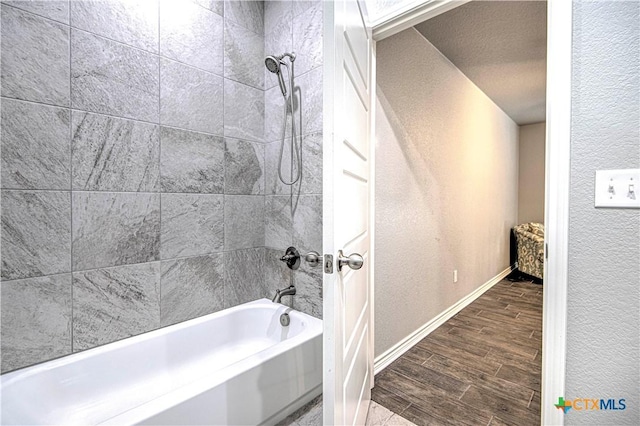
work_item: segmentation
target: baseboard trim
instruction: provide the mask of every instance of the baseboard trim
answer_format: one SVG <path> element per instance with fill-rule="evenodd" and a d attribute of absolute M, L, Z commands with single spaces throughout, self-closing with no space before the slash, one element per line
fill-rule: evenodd
<path fill-rule="evenodd" d="M 374 359 L 374 374 L 377 374 L 406 352 L 417 343 L 436 329 L 479 297 L 493 286 L 506 277 L 514 268 L 514 264 L 507 268 L 483 284 L 471 293 L 461 299 L 453 305 L 426 323 L 392 347 Z"/>

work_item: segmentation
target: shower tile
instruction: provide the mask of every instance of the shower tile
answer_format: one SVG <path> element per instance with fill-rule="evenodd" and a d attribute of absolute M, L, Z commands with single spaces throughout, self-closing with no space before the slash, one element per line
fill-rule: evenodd
<path fill-rule="evenodd" d="M 160 51 L 161 55 L 175 60 L 223 76 L 223 48 L 224 44 L 223 21 L 222 16 L 200 6 L 194 3 L 175 0 L 165 0 L 160 3 Z"/>
<path fill-rule="evenodd" d="M 271 248 L 280 250 L 284 253 L 287 247 L 293 245 L 291 206 L 291 195 L 270 195 L 265 197 L 265 246 Z"/>
<path fill-rule="evenodd" d="M 1 283 L 1 331 L 2 373 L 39 362 L 71 353 L 71 315 L 72 311 L 71 288 L 71 274 L 49 276 Z"/>
<path fill-rule="evenodd" d="M 224 302 L 225 308 L 227 308 L 266 297 L 272 297 L 267 288 L 265 288 L 264 261 L 265 252 L 264 248 L 256 248 L 254 249 L 230 251 L 224 253 Z"/>
<path fill-rule="evenodd" d="M 11 7 L 3 6 L 1 10 L 1 44 L 2 60 L 0 73 L 2 96 L 69 107 L 70 92 L 69 77 L 69 48 L 70 42 L 69 27 Z"/>
<path fill-rule="evenodd" d="M 58 1 L 50 0 L 29 1 L 21 0 L 3 0 L 2 4 L 9 5 L 37 15 L 57 21 L 69 25 L 69 0 Z"/>
<path fill-rule="evenodd" d="M 272 30 L 265 32 L 265 55 L 272 55 L 276 56 L 281 55 L 286 52 L 292 52 L 292 25 L 291 10 L 289 10 L 282 18 L 282 20 L 276 22 Z M 278 87 L 278 79 L 276 75 L 268 70 L 264 65 L 262 65 L 265 77 L 265 88 Z M 289 79 L 285 69 L 285 78 Z M 298 73 L 296 69 L 296 76 Z"/>
<path fill-rule="evenodd" d="M 3 99 L 1 106 L 1 147 L 0 151 L 2 155 L 2 187 L 16 189 L 70 189 L 69 134 L 70 115 L 68 109 L 59 108 L 7 99 Z"/>
<path fill-rule="evenodd" d="M 71 1 L 70 13 L 71 25 L 75 28 L 87 31 L 145 50 L 158 54 L 158 0 L 110 0 L 108 1 Z"/>
<path fill-rule="evenodd" d="M 244 195 L 259 194 L 264 194 L 264 145 L 235 139 L 225 138 L 225 194 L 240 194 Z"/>
<path fill-rule="evenodd" d="M 294 300 L 293 308 L 318 318 L 322 319 L 323 300 L 322 295 L 322 266 L 321 264 L 314 268 L 303 262 L 298 270 L 293 272 L 293 283 L 296 287 L 297 291 Z M 316 249 L 322 254 L 321 247 Z"/>
<path fill-rule="evenodd" d="M 293 191 L 302 194 L 322 194 L 323 186 L 323 154 L 322 149 L 323 135 L 321 131 L 317 133 L 309 134 L 303 137 L 302 146 L 302 159 L 303 167 L 301 186 L 298 191 L 298 184 Z"/>
<path fill-rule="evenodd" d="M 302 119 L 302 134 L 304 135 L 315 132 L 322 131 L 323 123 L 323 68 L 319 67 L 299 77 L 297 85 L 299 86 L 301 91 Z"/>
<path fill-rule="evenodd" d="M 224 135 L 230 137 L 255 141 L 262 142 L 264 138 L 264 91 L 228 79 L 224 79 Z"/>
<path fill-rule="evenodd" d="M 159 260 L 160 242 L 160 195 L 145 193 L 117 193 L 73 192 L 73 265 L 74 271 Z"/>
<path fill-rule="evenodd" d="M 302 252 L 306 252 L 313 251 L 322 252 L 322 195 L 300 195 L 293 219 L 293 242 L 295 247 Z"/>
<path fill-rule="evenodd" d="M 293 0 L 266 0 L 264 3 L 264 33 L 267 34 L 273 31 L 278 27 L 280 23 L 291 20 L 293 11 Z"/>
<path fill-rule="evenodd" d="M 264 39 L 263 37 L 226 19 L 224 26 L 225 30 L 224 59 L 224 77 L 256 88 L 263 89 L 265 76 L 264 72 L 265 68 L 264 63 Z"/>
<path fill-rule="evenodd" d="M 295 17 L 305 12 L 310 8 L 318 4 L 322 5 L 322 0 L 293 0 L 293 12 Z"/>
<path fill-rule="evenodd" d="M 269 248 L 265 248 L 264 274 L 265 280 L 265 289 L 267 294 L 262 297 L 272 298 L 276 290 L 285 288 L 292 284 L 292 275 L 294 272 L 283 262 L 279 260 L 285 253 L 285 249 L 279 250 Z M 290 305 L 288 297 L 282 300 Z"/>
<path fill-rule="evenodd" d="M 277 141 L 265 145 L 265 193 L 268 195 L 291 195 L 291 187 L 281 182 L 278 176 L 279 158 L 281 142 Z M 286 165 L 290 163 L 290 152 L 288 148 L 288 144 L 285 143 L 283 154 L 283 173 L 287 169 Z M 286 173 L 282 176 L 288 179 L 292 178 L 290 173 Z"/>
<path fill-rule="evenodd" d="M 206 256 L 166 261 L 162 261 L 161 295 L 161 325 L 165 326 L 215 312 L 224 308 L 224 274 L 223 253 L 219 253 Z"/>
<path fill-rule="evenodd" d="M 222 16 L 224 16 L 224 0 L 193 0 L 193 2 L 209 10 Z"/>
<path fill-rule="evenodd" d="M 161 259 L 201 255 L 222 251 L 224 240 L 223 226 L 224 208 L 222 195 L 180 194 L 161 194 Z"/>
<path fill-rule="evenodd" d="M 320 2 L 315 4 L 303 13 L 297 16 L 293 20 L 293 50 L 298 54 L 295 63 L 296 71 L 299 75 L 321 66 L 323 62 L 323 4 Z"/>
<path fill-rule="evenodd" d="M 73 108 L 111 115 L 154 122 L 158 122 L 158 98 L 159 94 L 158 67 L 158 56 L 113 41 L 74 29 L 71 35 L 71 99 Z"/>
<path fill-rule="evenodd" d="M 160 162 L 162 191 L 167 192 L 212 193 L 223 193 L 224 187 L 224 140 L 220 137 L 199 133 L 165 127 L 161 127 L 161 157 Z"/>
<path fill-rule="evenodd" d="M 286 125 L 284 124 L 285 114 L 284 108 L 285 104 L 285 100 L 282 95 L 280 87 L 276 82 L 276 86 L 269 89 L 264 92 L 265 113 L 264 126 L 264 141 L 267 142 L 281 141 L 283 134 L 283 125 L 284 127 L 284 133 L 287 138 L 291 135 L 291 115 L 287 112 L 287 118 Z M 298 135 L 299 133 L 301 116 L 296 109 L 296 115 L 294 118 L 296 122 L 296 129 Z M 294 104 L 294 108 L 298 104 Z M 288 82 L 286 87 L 289 87 Z M 290 111 L 289 105 L 287 106 Z"/>
<path fill-rule="evenodd" d="M 172 61 L 161 59 L 161 78 L 160 119 L 162 124 L 219 135 L 223 135 L 223 78 L 219 76 Z"/>
<path fill-rule="evenodd" d="M 73 351 L 76 352 L 143 333 L 160 327 L 160 262 L 148 263 L 93 270 L 73 273 Z"/>
<path fill-rule="evenodd" d="M 234 22 L 258 34 L 264 34 L 264 1 L 257 1 L 245 0 L 241 1 L 233 0 L 225 0 L 224 9 L 225 18 Z"/>
<path fill-rule="evenodd" d="M 260 247 L 264 246 L 265 238 L 264 213 L 264 196 L 229 195 L 224 195 L 224 250 L 233 250 Z"/>
<path fill-rule="evenodd" d="M 160 143 L 158 126 L 151 124 L 73 110 L 72 117 L 72 146 L 73 190 L 147 192 L 159 191 Z"/>
<path fill-rule="evenodd" d="M 1 275 L 3 280 L 22 279 L 66 272 L 71 272 L 71 200 L 69 192 L 2 191 L 1 219 L 2 225 L 2 268 Z"/>

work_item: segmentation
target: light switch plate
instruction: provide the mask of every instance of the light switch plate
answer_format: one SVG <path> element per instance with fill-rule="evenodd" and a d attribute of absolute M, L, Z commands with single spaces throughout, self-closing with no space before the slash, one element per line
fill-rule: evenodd
<path fill-rule="evenodd" d="M 595 184 L 595 207 L 602 208 L 636 208 L 640 209 L 640 169 L 621 169 L 619 170 L 600 170 L 596 171 Z"/>

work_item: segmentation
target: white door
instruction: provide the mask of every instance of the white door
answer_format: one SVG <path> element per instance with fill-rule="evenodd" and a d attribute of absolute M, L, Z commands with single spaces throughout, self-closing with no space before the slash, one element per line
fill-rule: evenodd
<path fill-rule="evenodd" d="M 372 160 L 371 126 L 372 114 L 372 48 L 371 29 L 366 26 L 366 11 L 361 0 L 336 0 L 324 3 L 325 42 L 324 104 L 325 118 L 323 224 L 324 253 L 333 256 L 332 272 L 325 269 L 323 284 L 324 288 L 324 380 L 323 387 L 324 423 L 331 425 L 364 425 L 368 410 L 373 380 L 373 360 L 370 281 L 372 268 L 370 255 L 371 235 L 370 229 Z M 339 251 L 346 257 L 351 256 L 351 265 L 357 268 L 359 254 L 364 261 L 360 269 L 355 269 L 346 264 L 340 269 Z"/>

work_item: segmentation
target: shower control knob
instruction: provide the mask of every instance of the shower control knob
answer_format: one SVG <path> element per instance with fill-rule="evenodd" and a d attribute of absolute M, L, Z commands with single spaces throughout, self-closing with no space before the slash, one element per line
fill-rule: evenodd
<path fill-rule="evenodd" d="M 289 247 L 286 251 L 285 255 L 280 258 L 280 260 L 286 263 L 289 269 L 296 270 L 300 267 L 300 255 L 295 247 Z"/>
<path fill-rule="evenodd" d="M 344 256 L 342 250 L 338 250 L 338 271 L 341 271 L 343 266 L 348 265 L 351 269 L 356 270 L 360 269 L 363 265 L 364 261 L 362 256 L 358 253 L 354 253 L 349 256 Z"/>

